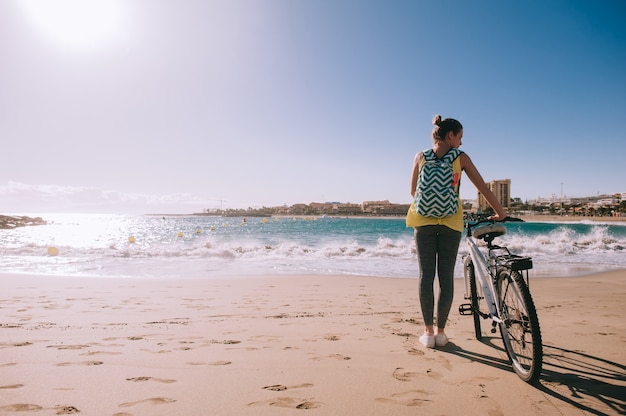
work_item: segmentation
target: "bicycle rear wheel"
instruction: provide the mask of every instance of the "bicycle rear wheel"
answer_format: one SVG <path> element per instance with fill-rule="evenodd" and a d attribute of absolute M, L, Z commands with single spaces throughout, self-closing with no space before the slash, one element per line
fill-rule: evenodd
<path fill-rule="evenodd" d="M 478 292 L 474 267 L 471 257 L 468 256 L 465 260 L 464 268 L 465 278 L 469 283 L 470 298 L 475 332 L 476 339 L 481 341 L 482 337 L 481 328 L 480 302 L 482 298 L 481 293 Z"/>
<path fill-rule="evenodd" d="M 496 287 L 502 315 L 501 317 L 500 332 L 505 348 L 510 359 L 514 370 L 521 379 L 529 383 L 533 383 L 539 378 L 542 367 L 542 343 L 540 329 L 536 310 L 529 290 L 521 274 L 508 268 L 503 268 L 498 271 Z"/>

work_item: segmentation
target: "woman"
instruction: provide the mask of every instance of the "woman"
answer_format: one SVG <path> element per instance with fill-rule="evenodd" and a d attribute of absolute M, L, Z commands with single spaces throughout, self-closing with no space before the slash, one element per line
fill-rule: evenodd
<path fill-rule="evenodd" d="M 445 333 L 445 327 L 452 304 L 454 287 L 453 288 L 454 269 L 463 227 L 463 215 L 462 204 L 458 191 L 462 171 L 464 171 L 477 189 L 497 213 L 489 218 L 497 221 L 506 219 L 506 213 L 494 194 L 489 189 L 468 155 L 462 152 L 452 163 L 455 180 L 454 184 L 458 206 L 456 213 L 442 218 L 430 217 L 418 214 L 415 239 L 420 269 L 419 295 L 426 332 L 420 337 L 420 342 L 428 348 L 441 347 L 447 344 L 448 339 Z M 434 155 L 440 160 L 452 149 L 457 149 L 462 145 L 463 128 L 460 122 L 450 118 L 442 120 L 441 115 L 436 115 L 433 121 L 435 127 L 432 133 Z M 424 151 L 417 154 L 414 160 L 411 182 L 411 195 L 415 199 L 420 170 L 425 162 Z M 438 276 L 440 290 L 437 306 L 437 334 L 434 330 L 434 292 L 433 285 L 436 271 Z"/>

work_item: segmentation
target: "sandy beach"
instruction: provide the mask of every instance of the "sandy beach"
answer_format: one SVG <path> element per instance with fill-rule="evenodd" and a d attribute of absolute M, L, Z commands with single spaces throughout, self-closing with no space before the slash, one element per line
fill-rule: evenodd
<path fill-rule="evenodd" d="M 463 280 L 458 280 L 448 331 L 451 341 L 444 349 L 426 350 L 416 339 L 422 330 L 416 279 L 331 276 L 278 276 L 198 279 L 194 280 L 89 278 L 13 275 L 0 275 L 0 414 L 49 415 L 266 415 L 289 414 L 348 415 L 614 415 L 626 413 L 626 323 L 625 319 L 626 270 L 572 278 L 534 278 L 530 284 L 538 310 L 544 342 L 544 368 L 540 382 L 534 387 L 523 382 L 512 372 L 498 337 L 490 334 L 481 342 L 474 340 L 472 318 L 458 315 L 457 308 L 463 301 Z"/>

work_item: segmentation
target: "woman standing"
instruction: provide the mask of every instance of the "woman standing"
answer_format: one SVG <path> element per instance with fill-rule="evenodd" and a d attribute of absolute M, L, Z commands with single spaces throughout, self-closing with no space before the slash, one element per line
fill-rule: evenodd
<path fill-rule="evenodd" d="M 438 114 L 433 121 L 435 127 L 432 132 L 433 148 L 419 153 L 415 156 L 411 180 L 411 195 L 415 199 L 419 189 L 419 193 L 432 186 L 420 172 L 425 164 L 431 160 L 437 161 L 448 160 L 456 156 L 452 162 L 453 181 L 450 185 L 455 193 L 458 206 L 451 210 L 455 212 L 445 216 L 438 214 L 431 215 L 427 212 L 418 213 L 415 228 L 415 239 L 420 271 L 419 293 L 421 308 L 425 326 L 425 331 L 419 341 L 428 348 L 441 347 L 449 342 L 444 330 L 452 304 L 454 288 L 454 268 L 462 232 L 464 227 L 462 204 L 459 194 L 460 178 L 463 171 L 497 213 L 489 218 L 497 221 L 506 219 L 506 213 L 494 194 L 489 190 L 482 177 L 467 154 L 456 150 L 462 145 L 463 128 L 460 122 L 452 118 L 442 119 Z M 440 291 L 437 306 L 437 332 L 434 331 L 434 283 L 435 273 L 437 273 Z"/>

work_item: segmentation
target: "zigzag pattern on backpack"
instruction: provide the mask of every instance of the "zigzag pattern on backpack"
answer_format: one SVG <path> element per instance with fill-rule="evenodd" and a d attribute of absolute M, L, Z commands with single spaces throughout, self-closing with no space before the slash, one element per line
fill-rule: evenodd
<path fill-rule="evenodd" d="M 458 209 L 458 198 L 455 186 L 456 184 L 452 164 L 462 151 L 453 147 L 441 160 L 437 158 L 431 148 L 423 152 L 425 160 L 420 170 L 416 192 L 415 205 L 417 212 L 423 216 L 437 218 L 444 218 L 455 214 Z"/>

